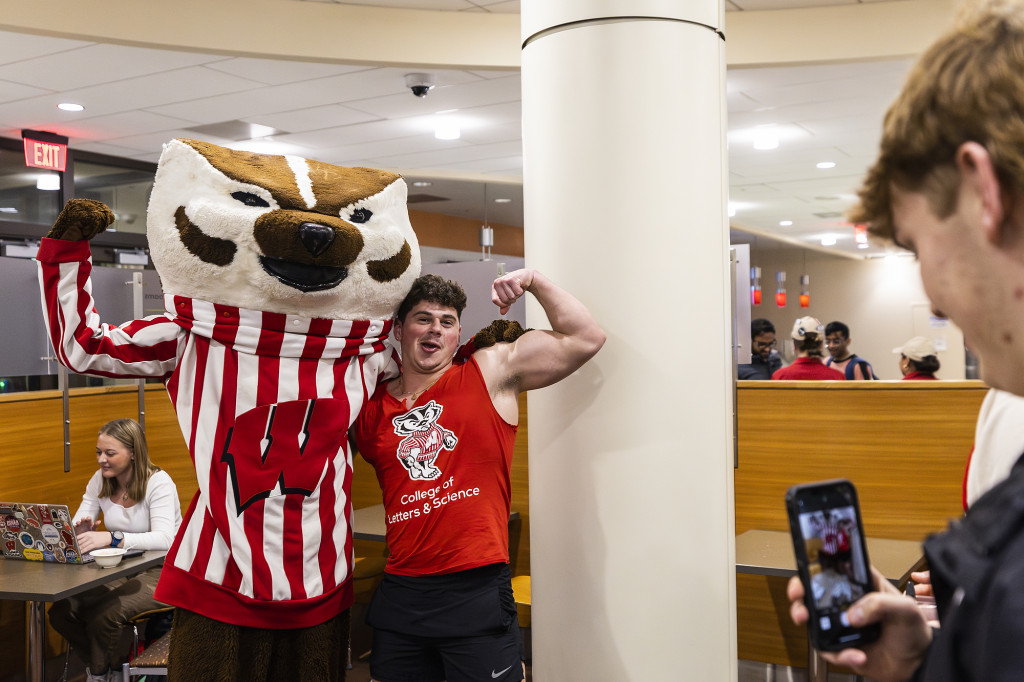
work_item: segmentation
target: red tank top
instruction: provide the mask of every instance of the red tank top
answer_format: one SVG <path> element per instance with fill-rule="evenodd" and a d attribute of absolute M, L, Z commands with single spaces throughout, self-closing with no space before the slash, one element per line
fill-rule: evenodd
<path fill-rule="evenodd" d="M 373 466 L 382 489 L 387 523 L 386 540 L 390 552 L 385 571 L 396 575 L 417 576 L 443 574 L 508 561 L 508 524 L 511 491 L 510 470 L 517 427 L 507 423 L 495 410 L 476 361 L 471 358 L 466 364 L 454 365 L 408 409 L 381 385 L 364 407 L 352 431 L 360 453 Z"/>

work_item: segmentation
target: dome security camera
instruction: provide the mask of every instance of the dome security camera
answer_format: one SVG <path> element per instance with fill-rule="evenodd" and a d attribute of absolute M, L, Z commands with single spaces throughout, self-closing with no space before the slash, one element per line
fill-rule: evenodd
<path fill-rule="evenodd" d="M 415 96 L 421 98 L 425 97 L 428 93 L 435 85 L 435 79 L 432 74 L 422 73 L 411 73 L 405 75 L 405 83 Z"/>

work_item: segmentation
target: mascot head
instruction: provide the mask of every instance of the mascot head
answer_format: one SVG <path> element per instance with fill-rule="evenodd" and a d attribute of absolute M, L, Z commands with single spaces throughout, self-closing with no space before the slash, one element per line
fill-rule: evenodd
<path fill-rule="evenodd" d="M 419 247 L 406 210 L 407 185 L 399 175 L 375 169 L 341 167 L 298 157 L 259 154 L 233 150 L 196 140 L 178 139 L 164 145 L 148 209 L 147 231 L 152 256 L 166 293 L 248 309 L 328 319 L 389 319 L 420 272 Z"/>

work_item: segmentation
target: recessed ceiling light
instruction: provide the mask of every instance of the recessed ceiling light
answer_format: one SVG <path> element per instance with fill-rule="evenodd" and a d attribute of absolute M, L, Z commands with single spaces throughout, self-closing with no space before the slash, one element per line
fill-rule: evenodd
<path fill-rule="evenodd" d="M 441 140 L 454 140 L 459 139 L 461 135 L 461 131 L 457 122 L 453 120 L 441 120 L 436 123 L 435 130 L 435 138 Z"/>
<path fill-rule="evenodd" d="M 857 245 L 859 249 L 865 249 L 869 248 L 869 244 L 865 243 L 861 243 Z"/>
<path fill-rule="evenodd" d="M 511 202 L 511 199 L 507 198 L 497 198 L 493 200 L 496 203 L 500 203 L 502 204 Z"/>
<path fill-rule="evenodd" d="M 412 183 L 414 187 L 427 187 L 432 186 L 432 182 L 428 181 L 415 181 Z"/>
<path fill-rule="evenodd" d="M 275 128 L 259 124 L 254 124 L 250 124 L 250 139 L 268 138 L 279 132 Z"/>
<path fill-rule="evenodd" d="M 837 163 L 830 161 L 817 162 L 816 167 L 819 169 L 830 169 L 835 167 Z"/>
<path fill-rule="evenodd" d="M 64 111 L 73 112 L 80 112 L 84 110 L 84 106 L 76 103 L 58 103 L 57 108 Z"/>
<path fill-rule="evenodd" d="M 37 189 L 42 190 L 51 191 L 60 189 L 60 179 L 59 175 L 48 174 L 44 175 L 41 175 L 37 177 L 36 185 Z"/>
<path fill-rule="evenodd" d="M 755 129 L 753 140 L 753 148 L 759 150 L 771 150 L 779 147 L 779 138 L 774 126 L 765 126 Z"/>
<path fill-rule="evenodd" d="M 784 227 L 786 226 L 790 226 L 794 223 L 793 222 L 792 220 L 781 220 L 780 222 L 779 220 L 779 225 Z"/>
<path fill-rule="evenodd" d="M 18 209 L 13 207 L 0 207 L 0 213 L 12 213 L 10 214 L 18 213 Z"/>
<path fill-rule="evenodd" d="M 832 236 L 826 236 L 821 238 L 820 242 L 822 246 L 831 246 L 836 245 L 837 241 L 836 237 Z"/>

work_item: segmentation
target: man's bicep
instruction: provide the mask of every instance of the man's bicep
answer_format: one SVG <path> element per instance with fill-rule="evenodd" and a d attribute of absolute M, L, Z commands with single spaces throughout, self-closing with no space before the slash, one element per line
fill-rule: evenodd
<path fill-rule="evenodd" d="M 589 359 L 590 355 L 585 353 L 573 337 L 548 330 L 534 330 L 522 336 L 513 344 L 509 354 L 509 363 L 510 373 L 519 378 L 519 391 L 525 391 L 543 387 L 557 382 L 571 374 Z"/>

